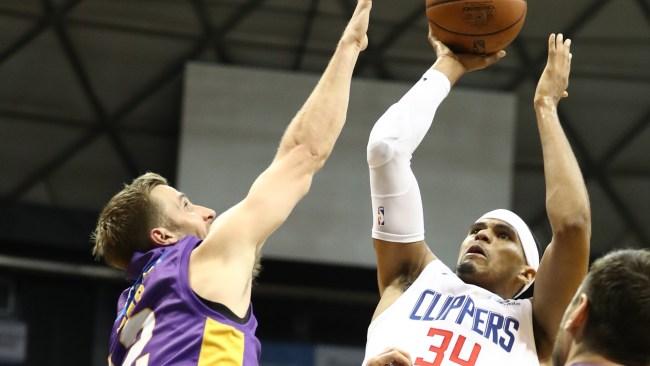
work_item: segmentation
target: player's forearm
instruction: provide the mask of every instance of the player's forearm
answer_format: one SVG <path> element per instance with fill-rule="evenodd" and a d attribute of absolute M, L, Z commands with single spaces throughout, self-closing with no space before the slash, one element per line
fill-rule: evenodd
<path fill-rule="evenodd" d="M 584 180 L 577 161 L 569 143 L 561 127 L 558 115 L 556 102 L 549 98 L 535 98 L 535 109 L 543 153 L 546 190 L 546 208 L 550 223 L 554 233 L 574 229 L 579 229 L 589 234 L 591 222 L 589 200 Z"/>
<path fill-rule="evenodd" d="M 352 74 L 360 51 L 357 44 L 340 42 L 330 62 L 318 83 L 305 103 L 289 125 L 282 139 L 276 158 L 279 158 L 295 147 L 301 145 L 306 147 L 315 161 L 315 169 L 319 169 L 329 156 L 346 120 Z"/>

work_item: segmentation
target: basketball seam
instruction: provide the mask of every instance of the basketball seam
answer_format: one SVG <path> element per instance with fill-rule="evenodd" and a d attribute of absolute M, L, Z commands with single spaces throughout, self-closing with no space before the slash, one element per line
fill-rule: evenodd
<path fill-rule="evenodd" d="M 433 4 L 430 4 L 426 5 L 427 10 L 428 8 L 437 6 L 441 4 L 449 3 L 450 2 L 455 2 L 459 0 L 441 0 L 443 1 L 439 1 Z"/>
<path fill-rule="evenodd" d="M 497 34 L 507 30 L 515 26 L 524 16 L 523 14 L 519 19 L 518 19 L 512 24 L 507 27 L 501 29 L 497 31 L 488 33 L 473 34 L 469 33 L 463 33 L 454 31 L 446 28 L 432 21 L 430 22 L 435 25 L 439 28 L 450 33 L 458 35 L 477 37 L 484 36 L 488 36 Z"/>
<path fill-rule="evenodd" d="M 429 19 L 429 22 L 433 24 L 439 28 L 450 33 L 458 35 L 477 37 L 484 36 L 488 36 L 497 34 L 507 30 L 517 25 L 526 15 L 526 10 L 521 15 L 515 22 L 510 25 L 506 27 L 493 32 L 487 33 L 476 34 L 466 33 L 457 32 L 446 28 L 435 22 Z M 444 1 L 447 2 L 455 1 L 453 0 Z"/>

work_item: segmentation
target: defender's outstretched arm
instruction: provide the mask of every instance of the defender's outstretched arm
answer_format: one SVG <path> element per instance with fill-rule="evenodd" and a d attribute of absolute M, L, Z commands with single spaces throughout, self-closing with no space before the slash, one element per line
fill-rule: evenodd
<path fill-rule="evenodd" d="M 372 0 L 358 0 L 357 6 L 339 42 L 332 58 L 320 80 L 303 106 L 290 123 L 282 138 L 277 152 L 271 164 L 254 182 L 245 199 L 218 217 L 212 225 L 210 232 L 202 244 L 193 251 L 190 264 L 191 287 L 199 294 L 214 301 L 220 301 L 240 315 L 245 312 L 250 302 L 250 288 L 253 270 L 261 245 L 286 219 L 298 202 L 309 190 L 313 176 L 323 165 L 329 156 L 345 122 L 352 74 L 359 53 L 367 47 L 367 31 Z M 213 278 L 224 278 L 223 282 L 214 283 Z"/>

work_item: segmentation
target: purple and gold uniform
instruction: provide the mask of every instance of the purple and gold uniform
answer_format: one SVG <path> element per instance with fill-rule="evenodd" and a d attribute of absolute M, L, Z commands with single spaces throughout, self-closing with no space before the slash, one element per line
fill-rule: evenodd
<path fill-rule="evenodd" d="M 134 282 L 132 286 L 124 291 L 118 301 L 118 315 L 111 333 L 109 349 L 109 365 L 138 366 L 159 366 L 164 365 L 197 366 L 212 365 L 245 366 L 258 365 L 261 346 L 255 335 L 257 321 L 252 312 L 252 304 L 244 319 L 238 319 L 224 307 L 224 311 L 218 311 L 196 295 L 190 287 L 188 273 L 190 254 L 201 242 L 197 237 L 186 237 L 174 245 L 152 249 L 145 253 L 135 253 L 128 268 L 128 275 Z"/>

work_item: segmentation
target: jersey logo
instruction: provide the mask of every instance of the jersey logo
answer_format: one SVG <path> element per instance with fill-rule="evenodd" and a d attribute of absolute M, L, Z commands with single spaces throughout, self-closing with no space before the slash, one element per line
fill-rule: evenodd
<path fill-rule="evenodd" d="M 378 207 L 377 216 L 377 220 L 378 226 L 382 226 L 385 224 L 384 217 L 384 208 L 385 207 L 382 206 Z"/>
<path fill-rule="evenodd" d="M 519 321 L 511 316 L 503 315 L 492 310 L 479 307 L 470 296 L 466 295 L 455 296 L 451 295 L 444 295 L 438 292 L 427 289 L 421 293 L 408 318 L 414 321 L 445 321 L 458 324 L 475 333 L 482 336 L 507 352 L 511 352 L 520 326 Z"/>

